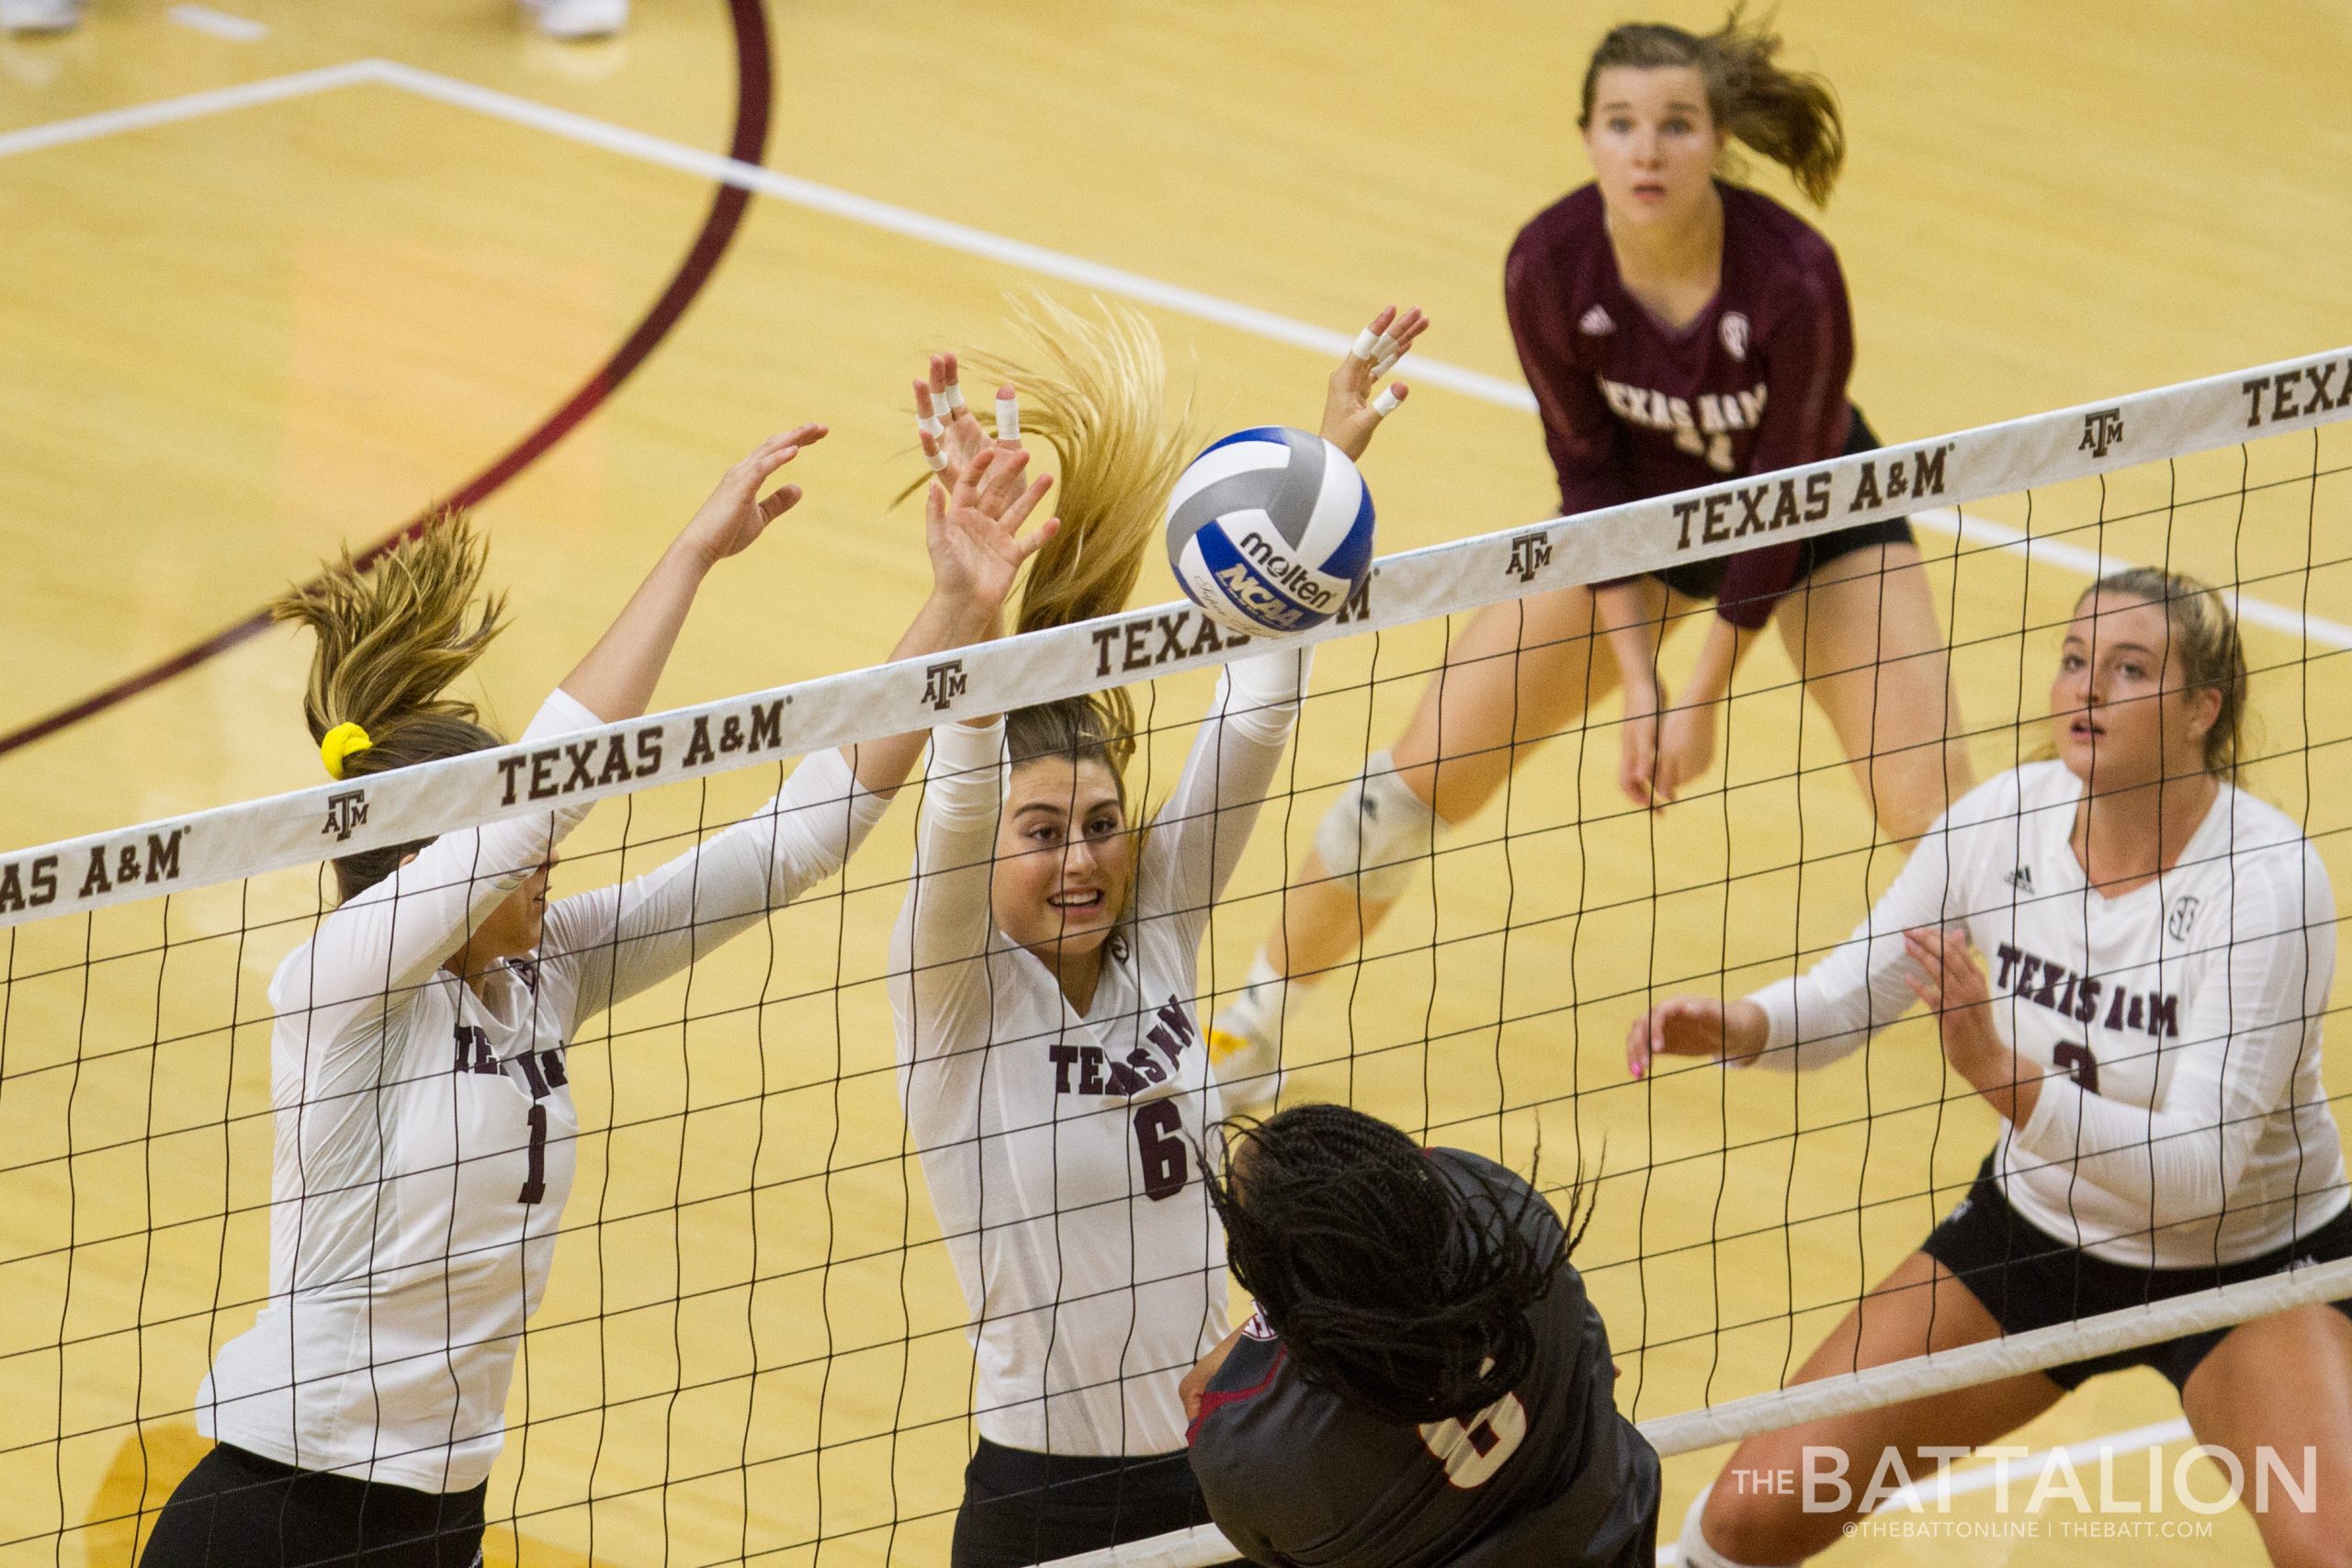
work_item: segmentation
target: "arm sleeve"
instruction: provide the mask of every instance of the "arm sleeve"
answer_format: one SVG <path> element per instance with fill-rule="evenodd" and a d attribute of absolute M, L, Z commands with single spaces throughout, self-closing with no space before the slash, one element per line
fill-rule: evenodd
<path fill-rule="evenodd" d="M 1507 312 L 1523 372 L 1536 399 L 1548 450 L 1557 477 L 1563 515 L 1572 515 L 1633 501 L 1618 456 L 1620 423 L 1602 400 L 1590 372 L 1576 364 L 1557 344 L 1556 294 L 1559 285 L 1539 258 L 1516 246 L 1507 264 L 1505 285 Z"/>
<path fill-rule="evenodd" d="M 988 1044 L 991 1022 L 988 955 L 992 928 L 991 885 L 996 838 L 1002 807 L 1004 728 L 1001 718 L 983 727 L 952 723 L 933 730 L 917 834 L 916 864 L 893 936 L 889 978 L 903 1057 L 928 1058 Z"/>
<path fill-rule="evenodd" d="M 549 908 L 545 961 L 577 965 L 577 1011 L 571 1027 L 676 974 L 840 870 L 880 818 L 888 804 L 861 787 L 839 752 L 831 749 L 803 758 L 778 794 L 758 811 L 645 875 L 560 901 Z"/>
<path fill-rule="evenodd" d="M 554 846 L 586 817 L 589 807 L 583 804 L 442 834 L 393 874 L 331 911 L 321 920 L 296 983 L 300 994 L 283 998 L 286 1005 L 319 1010 L 368 1003 L 398 1005 L 444 964 L 502 901 L 547 860 Z M 522 738 L 528 742 L 597 726 L 601 720 L 559 688 L 543 705 Z"/>
<path fill-rule="evenodd" d="M 2335 918 L 2326 874 L 2306 844 L 2302 871 L 2239 869 L 2228 923 L 2216 922 L 2215 946 L 2192 956 L 2184 969 L 2182 1023 L 2161 1103 L 2145 1109 L 2087 1092 L 2062 1074 L 2043 1077 L 2033 1113 L 2014 1134 L 2013 1146 L 2035 1161 L 2072 1167 L 2078 1177 L 2148 1213 L 2153 1228 L 2214 1219 L 2224 1213 L 2270 1116 L 2287 1104 L 2304 1050 L 2314 1048 L 2332 985 Z"/>
<path fill-rule="evenodd" d="M 1852 333 L 1847 291 L 1834 255 L 1826 254 L 1821 265 L 1793 275 L 1787 283 L 1797 297 L 1767 342 L 1759 345 L 1767 385 L 1764 413 L 1749 455 L 1748 473 L 1763 474 L 1835 457 L 1843 448 L 1850 416 L 1847 389 L 1852 367 Z M 1778 599 L 1793 585 L 1803 547 L 1792 543 L 1768 546 L 1732 558 L 1719 591 L 1718 614 L 1747 630 L 1763 626 Z"/>
<path fill-rule="evenodd" d="M 1190 930 L 1205 931 L 1209 910 L 1236 870 L 1294 727 L 1311 660 L 1311 649 L 1280 649 L 1230 663 L 1222 673 L 1210 710 L 1193 741 L 1175 790 L 1154 818 L 1138 873 L 1136 908 L 1144 918 L 1176 918 Z"/>
<path fill-rule="evenodd" d="M 1809 1069 L 1835 1062 L 1860 1048 L 1880 1029 L 1902 1017 L 1917 1000 L 1904 979 L 1906 930 L 1944 921 L 1968 880 L 1960 845 L 1947 813 L 1916 846 L 1902 871 L 1850 936 L 1802 975 L 1780 980 L 1750 995 L 1769 1020 L 1766 1047 L 1756 1060 L 1780 1069 Z"/>

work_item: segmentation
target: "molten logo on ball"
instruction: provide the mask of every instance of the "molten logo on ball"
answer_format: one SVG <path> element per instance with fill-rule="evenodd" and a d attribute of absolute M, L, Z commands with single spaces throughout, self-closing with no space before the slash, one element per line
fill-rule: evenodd
<path fill-rule="evenodd" d="M 1170 565 L 1186 595 L 1218 624 L 1244 632 L 1295 632 L 1321 624 L 1340 610 L 1370 572 L 1374 510 L 1360 474 L 1346 455 L 1318 436 L 1282 426 L 1248 429 L 1214 443 L 1187 467 L 1170 499 L 1168 536 Z"/>

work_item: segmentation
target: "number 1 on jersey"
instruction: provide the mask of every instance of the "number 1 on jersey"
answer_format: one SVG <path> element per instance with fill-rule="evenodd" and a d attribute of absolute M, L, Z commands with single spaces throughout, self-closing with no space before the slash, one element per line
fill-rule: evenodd
<path fill-rule="evenodd" d="M 534 1102 L 528 1109 L 528 1122 L 530 1139 L 527 1154 L 528 1163 L 526 1178 L 518 1195 L 517 1202 L 527 1205 L 541 1202 L 546 1195 L 545 1159 L 548 1133 L 548 1119 L 545 1104 Z"/>

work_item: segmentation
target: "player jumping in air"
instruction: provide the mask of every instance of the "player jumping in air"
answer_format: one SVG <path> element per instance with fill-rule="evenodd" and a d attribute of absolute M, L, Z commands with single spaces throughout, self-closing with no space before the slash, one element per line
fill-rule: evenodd
<path fill-rule="evenodd" d="M 1224 1237 L 1193 1159 L 1200 1133 L 1222 1110 L 1194 1010 L 1209 913 L 1238 863 L 1290 736 L 1309 665 L 1306 650 L 1275 649 L 1230 662 L 1167 798 L 1148 822 L 1126 776 L 1137 730 L 1124 690 L 945 723 L 933 735 L 910 889 L 894 939 L 891 977 L 902 1096 L 932 1197 L 970 1310 L 978 1362 L 974 1418 L 979 1436 L 955 1528 L 954 1568 L 1013 1568 L 1182 1529 L 1206 1517 L 1185 1450 L 1181 1379 L 1228 1325 Z M 1181 423 L 1168 416 L 1160 345 L 1141 316 L 1114 309 L 1097 321 L 1044 303 L 1028 323 L 1052 362 L 999 393 L 1000 423 L 1022 418 L 1059 454 L 1061 532 L 1031 566 L 1014 629 L 1034 631 L 1116 612 L 1162 536 L 1164 502 L 1190 454 Z M 916 395 L 926 457 L 950 475 L 989 446 L 943 355 Z M 1351 355 L 1332 378 L 1323 434 L 1359 457 L 1381 417 L 1366 398 L 1374 367 Z"/>
<path fill-rule="evenodd" d="M 586 1021 L 671 976 L 841 868 L 920 753 L 921 732 L 803 759 L 768 806 L 646 876 L 548 902 L 557 844 L 587 813 L 584 804 L 346 856 L 334 863 L 339 899 L 273 978 L 272 1095 L 276 1119 L 270 1293 L 253 1327 L 223 1346 L 197 1399 L 199 1429 L 218 1440 L 167 1501 L 141 1560 L 144 1568 L 281 1568 L 358 1561 L 372 1568 L 469 1568 L 480 1561 L 487 1479 L 503 1442 L 505 1404 L 524 1327 L 545 1292 L 579 1137 L 566 1052 Z M 274 608 L 318 635 L 305 715 L 332 776 L 357 780 L 502 745 L 467 703 L 445 694 L 500 629 L 500 600 L 479 600 L 484 549 L 466 520 L 451 518 L 361 574 L 348 558 Z M 535 740 L 642 715 L 703 579 L 800 499 L 797 484 L 760 499 L 760 486 L 825 429 L 813 424 L 771 440 L 729 471 L 595 646 L 542 705 L 525 735 Z M 907 659 L 961 645 L 993 622 L 1021 559 L 1051 530 L 1019 531 L 1046 488 L 1019 482 L 1024 454 L 975 462 L 951 495 L 933 486 L 926 518 L 934 591 L 894 654 Z"/>
<path fill-rule="evenodd" d="M 2289 818 L 2235 786 L 2248 676 L 2235 625 L 2217 593 L 2186 578 L 2142 568 L 2101 580 L 2076 604 L 2050 695 L 2057 760 L 2030 763 L 1976 787 L 1935 825 L 1860 928 L 1808 972 L 1728 1004 L 1704 995 L 1673 998 L 1635 1021 L 1628 1063 L 1638 1077 L 1664 1052 L 1807 1069 L 1852 1053 L 1917 998 L 1937 1012 L 1946 1058 L 2005 1121 L 1969 1194 L 1846 1319 L 1797 1373 L 1804 1382 L 2352 1256 L 2345 1162 L 2320 1064 L 2335 947 L 2335 908 L 2324 863 Z M 1915 1477 L 1930 1472 L 1930 1448 L 1979 1448 L 2034 1418 L 2093 1375 L 2146 1365 L 2174 1382 L 2197 1440 L 2231 1451 L 2253 1479 L 2267 1451 L 2317 1483 L 2309 1509 L 2274 1492 L 2257 1525 L 2274 1563 L 2343 1568 L 2352 1539 L 2352 1301 L 2278 1312 L 2235 1325 L 1769 1434 L 1743 1443 L 1684 1525 L 1679 1559 L 1689 1568 L 1793 1563 L 1827 1547 L 1855 1516 L 1758 1479 L 1799 1474 L 1808 1450 L 1842 1450 L 1857 1477 L 1872 1475 L 1891 1451 Z"/>
<path fill-rule="evenodd" d="M 1590 1210 L 1575 1189 L 1567 1204 L 1575 1234 L 1530 1184 L 1501 1166 L 1461 1149 L 1422 1149 L 1396 1127 L 1344 1106 L 1314 1103 L 1227 1133 L 1223 1165 L 1206 1177 L 1227 1236 L 1232 1273 L 1257 1300 L 1257 1316 L 1225 1339 L 1184 1382 L 1193 1462 L 1216 1524 L 1256 1562 L 1347 1568 L 1654 1568 L 1659 1500 L 1658 1457 L 1612 1404 L 1613 1369 L 1606 1329 L 1568 1258 Z"/>
<path fill-rule="evenodd" d="M 1624 25 L 1607 34 L 1587 67 L 1579 122 L 1596 178 L 1529 222 L 1511 249 L 1505 276 L 1508 310 L 1568 514 L 1862 451 L 1876 443 L 1846 393 L 1854 338 L 1837 254 L 1820 232 L 1768 197 L 1716 176 L 1728 141 L 1738 140 L 1789 169 L 1810 197 L 1826 201 L 1844 161 L 1843 129 L 1826 84 L 1777 67 L 1778 38 L 1735 17 L 1706 38 L 1658 25 Z M 1565 728 L 1614 684 L 1624 690 L 1621 785 L 1644 807 L 1668 803 L 1709 766 L 1732 671 L 1769 619 L 1843 745 L 1886 836 L 1911 840 L 1970 783 L 1942 637 L 1909 524 L 1894 519 L 1611 583 L 1551 590 L 1480 612 L 1456 639 L 1404 732 L 1331 807 L 1241 994 L 1216 1019 L 1213 1038 L 1228 1081 L 1254 1077 L 1272 1095 L 1287 993 L 1341 964 L 1396 899 L 1445 825 L 1462 821 L 1489 799 L 1531 747 Z M 1664 627 L 1710 599 L 1718 606 L 1692 675 L 1670 697 L 1657 664 Z"/>

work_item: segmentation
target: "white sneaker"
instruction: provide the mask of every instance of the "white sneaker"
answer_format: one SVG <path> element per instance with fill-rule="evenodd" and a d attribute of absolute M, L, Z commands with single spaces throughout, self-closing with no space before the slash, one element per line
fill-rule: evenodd
<path fill-rule="evenodd" d="M 1256 955 L 1243 987 L 1213 1020 L 1207 1036 L 1212 1070 L 1232 1111 L 1264 1111 L 1278 1100 L 1285 1077 L 1281 1066 L 1281 1034 L 1288 982 L 1275 974 L 1262 952 Z"/>
<path fill-rule="evenodd" d="M 628 0 L 522 0 L 525 9 L 530 13 L 539 31 L 549 37 L 572 40 L 606 37 L 620 32 L 628 17 Z"/>
<path fill-rule="evenodd" d="M 1227 1112 L 1267 1114 L 1279 1100 L 1285 1076 L 1280 1066 L 1279 1047 L 1273 1041 L 1255 1039 L 1225 1027 L 1229 1022 L 1240 1022 L 1228 1013 L 1219 1015 L 1209 1029 L 1208 1044 L 1213 1076 L 1224 1095 Z"/>
<path fill-rule="evenodd" d="M 82 18 L 83 0 L 0 0 L 0 29 L 14 32 L 63 32 L 76 28 Z"/>

